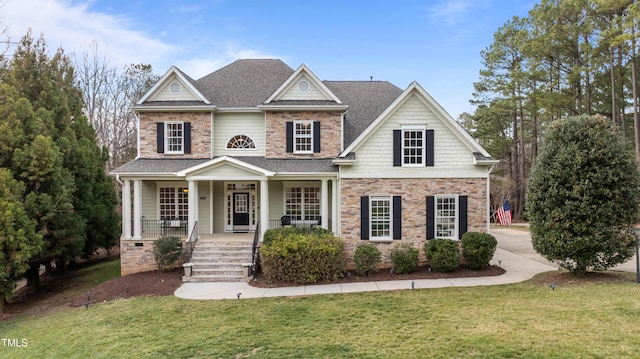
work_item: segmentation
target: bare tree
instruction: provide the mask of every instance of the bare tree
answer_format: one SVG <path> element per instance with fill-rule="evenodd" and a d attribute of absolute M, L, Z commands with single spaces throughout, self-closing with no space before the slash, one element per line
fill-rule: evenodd
<path fill-rule="evenodd" d="M 153 74 L 151 65 L 137 64 L 126 65 L 121 72 L 115 66 L 111 66 L 105 50 L 101 55 L 97 42 L 93 41 L 88 50 L 84 52 L 81 60 L 77 62 L 76 66 L 78 85 L 82 90 L 85 104 L 85 115 L 94 128 L 100 145 L 106 148 L 110 156 L 107 166 L 108 171 L 126 162 L 134 157 L 136 153 L 136 140 L 137 136 L 136 119 L 130 108 L 153 84 L 159 77 Z"/>

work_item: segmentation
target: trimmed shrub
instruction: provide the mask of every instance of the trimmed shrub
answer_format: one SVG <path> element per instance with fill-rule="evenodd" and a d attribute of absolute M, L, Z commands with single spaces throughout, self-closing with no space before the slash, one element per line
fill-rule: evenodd
<path fill-rule="evenodd" d="M 413 247 L 406 243 L 398 245 L 392 249 L 391 254 L 392 269 L 393 273 L 400 274 L 405 274 L 414 272 L 418 268 L 419 264 L 419 250 Z"/>
<path fill-rule="evenodd" d="M 371 244 L 364 244 L 357 247 L 354 256 L 355 266 L 355 270 L 359 275 L 363 275 L 368 276 L 370 273 L 378 271 L 378 266 L 381 261 L 381 251 L 375 246 Z"/>
<path fill-rule="evenodd" d="M 284 281 L 298 283 L 315 283 L 321 281 L 334 281 L 342 277 L 346 267 L 344 253 L 344 241 L 336 237 L 329 231 L 307 230 L 303 233 L 285 229 L 286 236 L 275 233 L 269 241 L 264 241 L 260 251 L 260 259 L 262 272 L 268 281 Z"/>
<path fill-rule="evenodd" d="M 266 231 L 263 237 L 263 245 L 268 245 L 275 241 L 284 239 L 285 238 L 292 234 L 317 234 L 321 235 L 332 234 L 332 231 L 319 227 L 312 228 L 310 227 L 284 227 L 278 228 L 270 229 Z"/>
<path fill-rule="evenodd" d="M 164 236 L 155 241 L 153 250 L 154 258 L 160 271 L 167 271 L 172 270 L 175 266 L 175 262 L 179 259 L 182 254 L 182 243 L 179 237 L 173 236 Z"/>
<path fill-rule="evenodd" d="M 497 245 L 497 241 L 495 237 L 487 233 L 473 232 L 467 232 L 462 236 L 461 240 L 463 251 L 463 257 L 468 267 L 472 269 L 482 269 L 487 267 L 495 252 Z"/>
<path fill-rule="evenodd" d="M 454 240 L 441 238 L 436 238 L 426 242 L 424 246 L 425 255 L 429 264 L 434 271 L 447 272 L 455 271 L 460 266 L 460 248 L 458 243 Z"/>

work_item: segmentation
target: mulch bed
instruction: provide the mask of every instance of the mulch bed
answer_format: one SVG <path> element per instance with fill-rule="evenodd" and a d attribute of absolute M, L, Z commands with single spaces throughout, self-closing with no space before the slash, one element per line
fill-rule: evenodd
<path fill-rule="evenodd" d="M 490 276 L 497 276 L 505 273 L 505 269 L 495 266 L 490 266 L 484 269 L 476 270 L 462 266 L 457 270 L 453 272 L 439 272 L 431 271 L 429 266 L 420 266 L 415 272 L 408 274 L 394 274 L 388 269 L 380 269 L 378 272 L 372 273 L 368 276 L 361 276 L 352 271 L 350 274 L 336 281 L 329 283 L 352 283 L 378 281 L 404 280 L 427 279 L 456 278 Z M 268 281 L 260 272 L 249 284 L 255 287 L 268 288 L 291 286 L 301 285 L 289 282 Z M 326 282 L 316 283 L 317 284 L 330 284 Z"/>

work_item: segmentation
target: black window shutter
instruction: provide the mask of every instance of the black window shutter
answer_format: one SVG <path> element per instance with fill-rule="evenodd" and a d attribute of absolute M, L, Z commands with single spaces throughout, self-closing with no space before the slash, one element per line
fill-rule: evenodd
<path fill-rule="evenodd" d="M 426 199 L 426 236 L 428 240 L 435 238 L 435 197 L 431 196 L 427 196 Z"/>
<path fill-rule="evenodd" d="M 158 122 L 157 125 L 157 153 L 164 153 L 164 123 L 162 122 Z"/>
<path fill-rule="evenodd" d="M 184 153 L 186 154 L 190 154 L 191 152 L 191 123 L 189 122 L 185 122 L 183 127 L 184 139 Z"/>
<path fill-rule="evenodd" d="M 458 209 L 459 239 L 461 239 L 462 235 L 467 232 L 468 220 L 468 213 L 467 204 L 468 196 L 458 196 L 458 203 L 459 209 Z"/>
<path fill-rule="evenodd" d="M 402 224 L 401 201 L 401 196 L 393 196 L 393 239 L 396 240 L 401 239 L 402 235 Z"/>
<path fill-rule="evenodd" d="M 292 153 L 293 151 L 293 126 L 293 122 L 286 122 L 286 152 L 288 153 Z"/>
<path fill-rule="evenodd" d="M 426 166 L 434 166 L 434 130 L 426 130 L 426 162 L 425 160 Z"/>
<path fill-rule="evenodd" d="M 401 166 L 402 164 L 402 131 L 400 130 L 393 130 L 393 166 Z"/>
<path fill-rule="evenodd" d="M 318 154 L 321 150 L 320 129 L 320 123 L 320 121 L 313 122 L 313 152 Z"/>
<path fill-rule="evenodd" d="M 361 240 L 368 240 L 369 238 L 369 196 L 362 196 L 361 199 Z"/>

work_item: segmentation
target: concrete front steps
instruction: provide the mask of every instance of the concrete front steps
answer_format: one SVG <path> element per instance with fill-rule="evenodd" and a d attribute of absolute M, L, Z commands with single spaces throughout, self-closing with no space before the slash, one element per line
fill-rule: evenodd
<path fill-rule="evenodd" d="M 194 247 L 191 260 L 192 266 L 191 277 L 183 277 L 183 282 L 244 282 L 249 279 L 246 264 L 252 262 L 252 241 L 242 240 L 199 240 Z"/>

